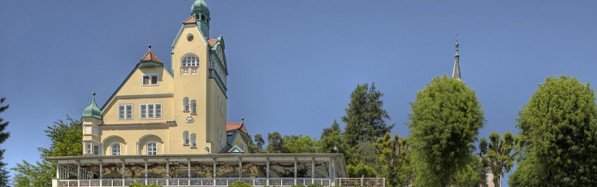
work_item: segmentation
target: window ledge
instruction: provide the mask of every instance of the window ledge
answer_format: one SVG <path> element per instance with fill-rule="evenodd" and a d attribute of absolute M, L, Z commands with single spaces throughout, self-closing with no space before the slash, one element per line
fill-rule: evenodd
<path fill-rule="evenodd" d="M 192 146 L 191 149 L 197 149 L 197 147 L 196 146 Z"/>
<path fill-rule="evenodd" d="M 191 146 L 188 144 L 183 144 L 183 146 Z"/>

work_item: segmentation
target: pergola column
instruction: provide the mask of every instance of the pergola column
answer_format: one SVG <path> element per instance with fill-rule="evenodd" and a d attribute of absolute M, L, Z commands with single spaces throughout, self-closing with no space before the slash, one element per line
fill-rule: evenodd
<path fill-rule="evenodd" d="M 294 157 L 294 185 L 296 185 L 297 181 L 297 159 L 298 158 Z"/>
<path fill-rule="evenodd" d="M 125 182 L 125 162 L 123 158 L 121 161 L 122 167 L 121 171 L 122 177 L 122 183 L 124 186 Z"/>
<path fill-rule="evenodd" d="M 148 166 L 147 159 L 144 159 L 144 176 L 145 180 L 143 181 L 145 181 L 145 185 L 147 185 L 148 181 Z"/>
<path fill-rule="evenodd" d="M 60 172 L 62 171 L 60 167 L 60 164 L 57 163 L 56 166 L 56 177 L 58 180 L 62 178 L 61 177 Z"/>
<path fill-rule="evenodd" d="M 190 159 L 186 160 L 188 161 L 187 164 L 187 171 L 188 185 L 192 184 L 191 183 L 191 163 Z"/>
<path fill-rule="evenodd" d="M 99 175 L 100 183 L 100 187 L 104 185 L 101 183 L 103 183 L 102 179 L 103 181 L 103 161 L 101 160 L 99 160 Z"/>
<path fill-rule="evenodd" d="M 78 183 L 77 181 L 77 186 L 80 186 L 81 170 L 81 165 L 80 161 L 77 161 L 77 179 Z"/>
<path fill-rule="evenodd" d="M 312 157 L 311 168 L 311 173 L 312 183 L 314 183 L 315 173 L 315 159 L 316 158 Z"/>
<path fill-rule="evenodd" d="M 169 183 L 170 173 L 170 168 L 169 159 L 166 159 L 166 183 L 167 185 L 171 184 Z"/>
<path fill-rule="evenodd" d="M 242 178 L 242 169 L 243 171 L 242 164 L 242 159 L 238 157 L 237 156 L 237 160 L 239 161 L 239 179 Z"/>
<path fill-rule="evenodd" d="M 216 173 L 217 171 L 216 160 L 215 158 L 211 158 L 213 159 L 213 185 L 216 186 L 216 181 L 217 183 L 216 179 L 217 175 Z"/>
<path fill-rule="evenodd" d="M 270 176 L 270 161 L 268 156 L 266 159 L 266 185 L 269 186 Z"/>

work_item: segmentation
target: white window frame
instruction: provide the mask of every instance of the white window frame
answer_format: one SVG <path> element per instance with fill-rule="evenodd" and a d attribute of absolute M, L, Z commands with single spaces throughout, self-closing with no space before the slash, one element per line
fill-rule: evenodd
<path fill-rule="evenodd" d="M 196 55 L 192 54 L 189 54 L 184 57 L 183 58 L 181 63 L 181 67 L 197 67 L 199 66 L 200 58 Z M 191 61 L 192 58 L 194 58 L 194 61 Z M 187 61 L 188 60 L 190 61 Z"/>
<path fill-rule="evenodd" d="M 157 142 L 151 141 L 149 142 L 147 142 L 146 147 L 146 154 L 149 155 L 157 155 L 158 146 Z M 156 147 L 152 148 L 156 150 L 150 150 L 150 145 L 152 144 Z"/>
<path fill-rule="evenodd" d="M 132 120 L 133 118 L 133 105 L 131 104 L 119 104 L 118 107 L 118 119 L 121 120 Z M 121 107 L 125 108 L 124 109 L 123 115 L 121 117 Z M 130 109 L 127 109 L 127 107 L 130 107 Z M 130 114 L 130 118 L 129 116 Z"/>
<path fill-rule="evenodd" d="M 190 141 L 189 133 L 188 131 L 184 131 L 183 134 L 183 145 L 186 146 L 190 145 L 191 139 Z"/>
<path fill-rule="evenodd" d="M 189 98 L 188 97 L 184 97 L 183 102 L 183 112 L 189 112 L 190 110 Z"/>
<path fill-rule="evenodd" d="M 159 84 L 159 78 L 158 74 L 144 74 L 141 79 L 141 82 L 142 86 L 158 86 Z M 148 76 L 149 80 L 148 85 L 147 83 L 146 85 L 144 81 L 146 76 L 147 78 Z M 156 78 L 156 82 L 154 85 L 152 82 L 154 76 Z"/>
<path fill-rule="evenodd" d="M 196 138 L 196 134 L 194 133 L 193 132 L 190 136 L 190 142 L 191 148 L 196 148 L 197 146 Z"/>
<path fill-rule="evenodd" d="M 117 156 L 121 155 L 121 149 L 122 145 L 121 147 L 120 143 L 112 143 L 110 146 L 110 152 L 112 156 Z M 117 152 L 114 151 L 115 146 L 118 146 Z"/>
<path fill-rule="evenodd" d="M 163 115 L 163 108 L 161 103 L 148 103 L 144 104 L 140 104 L 140 118 L 143 119 L 161 119 Z M 152 109 L 150 110 L 150 105 Z M 158 109 L 159 107 L 159 111 L 158 113 Z M 151 113 L 151 118 L 150 116 Z"/>
<path fill-rule="evenodd" d="M 197 114 L 197 105 L 196 100 L 192 100 L 190 103 L 190 108 L 191 110 L 190 109 L 191 114 Z"/>

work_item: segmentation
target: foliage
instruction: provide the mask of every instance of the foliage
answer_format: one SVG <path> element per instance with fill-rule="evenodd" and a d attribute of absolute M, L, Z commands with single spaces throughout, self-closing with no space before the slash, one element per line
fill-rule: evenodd
<path fill-rule="evenodd" d="M 134 182 L 134 183 L 129 186 L 132 187 L 161 187 L 163 186 L 153 184 L 149 185 L 146 185 L 139 182 Z"/>
<path fill-rule="evenodd" d="M 491 170 L 494 176 L 493 182 L 496 187 L 501 187 L 502 183 L 503 175 L 510 171 L 514 163 L 516 154 L 515 149 L 516 144 L 517 146 L 517 139 L 510 132 L 506 132 L 502 138 L 500 138 L 500 134 L 496 132 L 492 132 L 489 136 L 491 143 L 488 144 L 486 139 L 482 138 L 480 142 L 480 151 L 481 157 L 486 163 L 486 164 Z"/>
<path fill-rule="evenodd" d="M 267 152 L 270 153 L 282 153 L 283 151 L 283 147 L 282 149 L 283 144 L 283 140 L 282 137 L 278 131 L 272 133 L 268 133 L 268 139 Z"/>
<path fill-rule="evenodd" d="M 292 185 L 292 187 L 325 187 L 323 185 L 311 184 L 306 185 L 308 186 L 302 185 Z"/>
<path fill-rule="evenodd" d="M 381 175 L 386 178 L 389 187 L 400 186 L 409 186 L 412 179 L 412 172 L 409 167 L 409 163 L 408 156 L 409 147 L 407 139 L 400 138 L 396 133 L 392 139 L 389 132 L 381 138 L 379 138 L 375 144 L 376 150 L 381 167 Z"/>
<path fill-rule="evenodd" d="M 378 175 L 377 171 L 372 167 L 368 165 L 361 163 L 360 163 L 356 165 L 347 165 L 346 167 L 348 175 L 348 176 L 353 177 L 377 177 Z"/>
<path fill-rule="evenodd" d="M 311 153 L 316 152 L 318 143 L 316 139 L 311 138 L 307 135 L 301 136 L 297 136 L 294 135 L 290 136 L 284 136 L 284 138 L 282 142 L 282 149 L 284 153 Z"/>
<path fill-rule="evenodd" d="M 413 166 L 415 170 L 415 186 L 448 186 L 454 175 L 465 167 L 470 160 L 468 156 L 473 148 L 473 143 L 477 137 L 478 131 L 483 125 L 485 121 L 480 104 L 475 95 L 474 91 L 465 85 L 462 81 L 443 76 L 434 78 L 431 82 L 424 90 L 417 92 L 416 101 L 411 104 L 412 112 L 409 116 L 411 121 L 407 124 L 410 126 L 410 140 L 413 156 Z"/>
<path fill-rule="evenodd" d="M 341 130 L 336 120 L 335 119 L 331 127 L 323 129 L 319 142 L 320 148 L 319 152 L 326 153 L 335 153 L 334 149 L 335 145 L 337 147 L 339 152 L 341 152 L 345 150 L 343 144 L 341 136 Z"/>
<path fill-rule="evenodd" d="M 517 127 L 521 130 L 520 134 L 523 138 L 521 157 L 519 161 L 519 166 L 509 181 L 512 186 L 597 186 L 597 129 L 597 108 L 595 104 L 595 94 L 588 84 L 583 84 L 576 79 L 564 76 L 558 78 L 552 77 L 546 79 L 545 83 L 541 84 L 528 103 L 520 112 Z"/>
<path fill-rule="evenodd" d="M 0 186 L 8 186 L 8 174 L 9 174 L 5 167 L 6 167 L 6 163 L 2 162 L 3 158 L 4 159 L 3 155 L 5 151 L 4 149 L 0 149 Z M 1 144 L 6 141 L 9 137 L 9 133 L 5 131 L 6 127 L 8 126 L 9 122 L 5 122 L 4 123 L 3 118 L 0 117 L 0 144 Z M 5 98 L 0 98 L 0 113 L 4 112 L 7 108 L 8 109 L 9 105 L 2 106 L 5 100 Z"/>
<path fill-rule="evenodd" d="M 21 186 L 51 186 L 51 180 L 55 173 L 55 165 L 48 161 L 46 157 L 57 156 L 77 156 L 82 154 L 81 147 L 82 149 L 82 121 L 74 120 L 68 116 L 67 121 L 59 120 L 49 127 L 44 131 L 51 141 L 51 144 L 49 148 L 41 148 L 37 149 L 41 152 L 42 161 L 32 164 L 26 161 L 22 163 L 17 164 L 17 167 L 11 169 L 17 173 L 13 179 L 14 185 L 18 187 Z"/>
<path fill-rule="evenodd" d="M 264 152 L 263 147 L 264 141 L 262 136 L 260 135 L 262 134 L 257 134 L 251 139 L 249 135 L 250 141 L 248 147 L 249 148 L 251 153 L 260 153 Z"/>
<path fill-rule="evenodd" d="M 342 121 L 346 123 L 346 126 L 344 132 L 344 137 L 345 141 L 348 146 L 354 146 L 361 142 L 372 142 L 383 136 L 384 134 L 392 129 L 394 125 L 387 125 L 385 121 L 391 119 L 383 107 L 383 103 L 381 100 L 383 93 L 377 91 L 374 83 L 369 87 L 367 83 L 357 86 L 351 95 L 351 100 L 348 107 L 346 110 L 346 115 L 342 117 Z"/>
<path fill-rule="evenodd" d="M 460 170 L 456 174 L 452 180 L 451 184 L 454 186 L 465 187 L 483 187 L 487 186 L 486 175 L 486 170 L 480 158 L 473 154 L 468 155 L 469 160 L 467 164 Z"/>
<path fill-rule="evenodd" d="M 251 185 L 240 181 L 237 181 L 232 184 L 227 187 L 251 187 Z"/>

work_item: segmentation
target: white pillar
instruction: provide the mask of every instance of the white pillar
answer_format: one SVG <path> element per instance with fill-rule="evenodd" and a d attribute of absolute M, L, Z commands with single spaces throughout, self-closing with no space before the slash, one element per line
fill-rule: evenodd
<path fill-rule="evenodd" d="M 311 169 L 311 173 L 312 183 L 314 183 L 315 173 L 315 159 L 316 158 L 312 157 Z"/>
<path fill-rule="evenodd" d="M 124 186 L 125 182 L 125 163 L 124 159 L 120 161 L 122 161 L 122 168 L 121 172 L 122 176 L 122 183 Z"/>
<path fill-rule="evenodd" d="M 213 186 L 217 186 L 216 185 L 217 180 L 216 182 L 217 173 L 216 175 L 217 170 L 216 167 L 217 169 L 216 165 L 216 161 L 217 160 L 213 159 Z"/>
<path fill-rule="evenodd" d="M 191 162 L 189 158 L 187 165 L 187 172 L 188 176 L 187 174 L 188 179 L 188 183 L 186 184 L 191 185 L 190 182 L 191 184 Z"/>
<path fill-rule="evenodd" d="M 295 156 L 294 161 L 294 185 L 296 185 L 297 181 L 297 160 Z"/>
<path fill-rule="evenodd" d="M 60 172 L 62 171 L 60 167 L 60 164 L 57 163 L 56 166 L 56 179 L 58 179 L 58 182 L 60 178 L 61 180 L 61 176 Z"/>
<path fill-rule="evenodd" d="M 99 162 L 99 170 L 101 171 L 99 171 L 100 187 L 103 186 L 103 163 L 101 159 Z"/>
<path fill-rule="evenodd" d="M 170 160 L 166 159 L 166 176 L 167 174 L 166 183 L 168 187 L 169 184 L 170 172 L 169 161 Z"/>
<path fill-rule="evenodd" d="M 145 180 L 143 181 L 145 181 L 145 185 L 147 185 L 148 177 L 148 164 L 146 158 L 144 161 L 144 176 Z"/>
<path fill-rule="evenodd" d="M 81 168 L 81 164 L 79 160 L 77 163 L 77 179 L 78 183 L 77 181 L 77 186 L 80 186 L 80 182 Z"/>
<path fill-rule="evenodd" d="M 266 185 L 269 186 L 270 174 L 270 163 L 269 158 L 267 158 L 266 165 Z"/>

